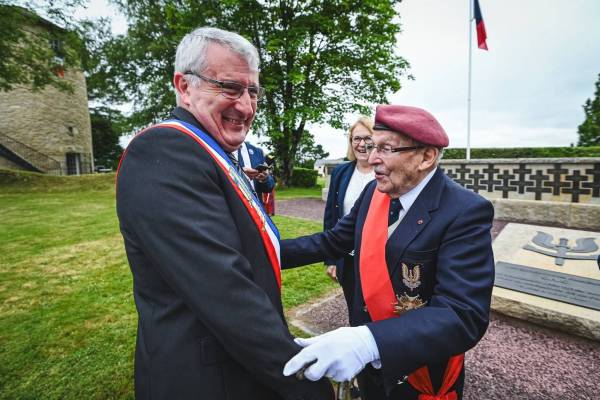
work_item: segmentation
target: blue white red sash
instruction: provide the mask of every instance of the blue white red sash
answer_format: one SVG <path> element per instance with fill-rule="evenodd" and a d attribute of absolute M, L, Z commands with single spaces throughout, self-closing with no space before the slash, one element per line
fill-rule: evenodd
<path fill-rule="evenodd" d="M 244 180 L 227 155 L 212 137 L 196 127 L 181 120 L 168 120 L 151 127 L 161 127 L 174 129 L 189 136 L 203 148 L 223 171 L 249 213 L 259 232 L 266 252 L 273 269 L 279 289 L 281 287 L 280 254 L 280 236 L 276 227 L 270 218 L 263 209 L 259 200 L 247 185 Z M 126 156 L 126 151 L 122 157 L 122 159 Z M 144 133 L 147 129 L 139 133 Z"/>

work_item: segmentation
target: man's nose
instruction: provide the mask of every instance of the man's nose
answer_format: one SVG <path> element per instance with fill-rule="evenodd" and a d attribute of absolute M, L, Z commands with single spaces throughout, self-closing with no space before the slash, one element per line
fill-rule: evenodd
<path fill-rule="evenodd" d="M 237 100 L 235 104 L 237 109 L 244 112 L 248 112 L 253 113 L 255 109 L 255 105 L 253 108 L 253 103 L 257 102 L 251 98 L 249 92 L 248 94 L 248 90 L 244 90 L 242 94 Z"/>
<path fill-rule="evenodd" d="M 380 163 L 381 161 L 380 157 L 378 157 L 378 152 L 373 149 L 372 149 L 369 154 L 368 157 L 368 163 L 371 165 L 376 165 Z"/>

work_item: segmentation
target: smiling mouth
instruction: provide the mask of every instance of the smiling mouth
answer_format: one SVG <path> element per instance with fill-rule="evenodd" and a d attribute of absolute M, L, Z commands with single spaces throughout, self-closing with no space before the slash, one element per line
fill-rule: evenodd
<path fill-rule="evenodd" d="M 222 119 L 232 124 L 237 125 L 242 125 L 244 124 L 244 120 L 235 119 L 223 116 Z"/>

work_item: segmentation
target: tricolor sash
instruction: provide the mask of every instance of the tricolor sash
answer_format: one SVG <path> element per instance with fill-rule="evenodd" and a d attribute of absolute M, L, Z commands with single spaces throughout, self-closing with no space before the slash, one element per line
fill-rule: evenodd
<path fill-rule="evenodd" d="M 275 225 L 263 209 L 261 203 L 254 193 L 245 182 L 244 177 L 242 177 L 229 158 L 223 150 L 212 137 L 193 125 L 180 120 L 168 120 L 151 127 L 152 128 L 170 128 L 190 137 L 205 150 L 222 170 L 237 194 L 255 224 L 260 235 L 269 260 L 274 272 L 278 286 L 281 290 L 280 251 L 280 235 Z M 127 152 L 126 149 L 121 159 L 117 173 Z M 137 134 L 141 134 L 151 128 L 148 128 Z"/>
<path fill-rule="evenodd" d="M 382 320 L 400 316 L 394 312 L 394 307 L 398 302 L 389 275 L 385 253 L 385 249 L 388 238 L 388 229 L 387 224 L 391 197 L 375 189 L 370 203 L 363 229 L 359 266 L 361 286 L 368 313 L 373 321 Z M 434 392 L 427 366 L 423 366 L 409 375 L 408 381 L 419 393 L 419 400 L 454 400 L 458 397 L 455 391 L 448 392 L 459 376 L 463 365 L 464 353 L 450 358 L 444 375 L 442 384 L 438 393 Z"/>

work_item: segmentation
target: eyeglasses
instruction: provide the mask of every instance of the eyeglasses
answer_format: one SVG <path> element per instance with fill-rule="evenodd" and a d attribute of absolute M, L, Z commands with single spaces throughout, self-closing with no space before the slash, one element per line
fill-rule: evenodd
<path fill-rule="evenodd" d="M 388 156 L 393 153 L 409 151 L 426 147 L 421 145 L 415 146 L 409 146 L 403 147 L 393 148 L 389 145 L 380 146 L 372 144 L 373 143 L 369 143 L 365 145 L 366 151 L 370 155 L 374 150 L 382 156 Z"/>
<path fill-rule="evenodd" d="M 223 81 L 215 80 L 193 72 L 191 71 L 187 71 L 183 73 L 186 75 L 192 75 L 197 77 L 214 85 L 219 87 L 221 89 L 221 93 L 224 97 L 235 100 L 240 98 L 243 94 L 246 89 L 249 95 L 252 100 L 257 100 L 263 97 L 265 93 L 264 88 L 256 86 L 245 86 L 239 83 L 231 81 Z"/>
<path fill-rule="evenodd" d="M 352 138 L 352 142 L 356 144 L 358 144 L 362 141 L 364 141 L 365 145 L 372 144 L 372 138 L 369 136 L 353 136 Z"/>

